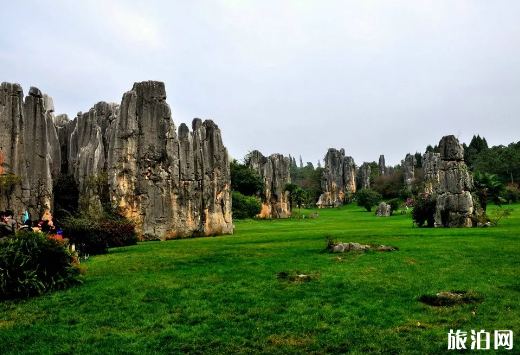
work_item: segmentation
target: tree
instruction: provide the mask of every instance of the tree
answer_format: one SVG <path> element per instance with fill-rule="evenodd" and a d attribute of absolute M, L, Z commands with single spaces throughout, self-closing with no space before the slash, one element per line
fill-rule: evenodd
<path fill-rule="evenodd" d="M 418 195 L 414 200 L 414 207 L 411 213 L 413 221 L 420 227 L 427 225 L 427 227 L 434 227 L 434 217 L 436 209 L 436 200 L 435 196 L 431 195 Z"/>
<path fill-rule="evenodd" d="M 264 183 L 261 177 L 247 166 L 239 163 L 235 160 L 233 160 L 230 165 L 231 175 L 231 188 L 233 191 L 237 191 L 246 196 L 251 196 L 255 195 L 262 194 L 264 190 Z"/>
<path fill-rule="evenodd" d="M 416 163 L 415 168 L 422 168 L 422 154 L 420 152 L 416 152 L 414 155 L 414 156 Z"/>
<path fill-rule="evenodd" d="M 366 212 L 371 212 L 372 207 L 376 205 L 382 200 L 382 195 L 377 192 L 372 190 L 366 189 L 360 189 L 356 194 L 357 201 L 357 205 L 363 207 L 368 211 Z"/>
<path fill-rule="evenodd" d="M 474 186 L 476 195 L 483 210 L 486 212 L 487 204 L 489 200 L 499 205 L 501 204 L 502 200 L 500 196 L 502 191 L 504 187 L 502 183 L 498 180 L 498 176 L 495 174 L 483 173 L 476 171 L 473 176 Z"/>
<path fill-rule="evenodd" d="M 464 156 L 466 164 L 470 167 L 472 167 L 475 161 L 479 154 L 488 149 L 487 142 L 485 138 L 481 138 L 480 135 L 474 135 L 469 145 L 467 146 L 463 143 L 464 152 Z"/>
<path fill-rule="evenodd" d="M 440 149 L 439 149 L 438 145 L 433 146 L 429 145 L 426 148 L 426 152 L 429 152 L 440 153 Z"/>
<path fill-rule="evenodd" d="M 381 194 L 385 198 L 392 198 L 399 197 L 399 191 L 405 188 L 403 174 L 400 172 L 394 172 L 394 174 L 390 176 L 380 176 L 376 178 L 371 186 L 373 190 Z"/>
<path fill-rule="evenodd" d="M 252 218 L 261 213 L 262 209 L 261 202 L 256 197 L 250 196 L 245 196 L 237 191 L 232 191 L 232 210 L 233 218 L 237 219 Z"/>

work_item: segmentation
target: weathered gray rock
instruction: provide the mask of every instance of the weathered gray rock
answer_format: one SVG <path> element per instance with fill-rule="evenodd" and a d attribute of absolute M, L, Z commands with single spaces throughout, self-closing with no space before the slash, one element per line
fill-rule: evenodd
<path fill-rule="evenodd" d="M 258 217 L 267 218 L 286 218 L 290 216 L 289 193 L 282 191 L 285 185 L 291 182 L 290 175 L 290 159 L 280 154 L 273 154 L 268 157 L 264 157 L 258 150 L 252 152 L 249 166 L 253 171 L 257 172 L 264 181 L 265 185 L 264 195 L 262 199 L 262 210 Z"/>
<path fill-rule="evenodd" d="M 75 120 L 71 121 L 64 115 L 54 116 L 53 100 L 36 88 L 31 88 L 24 102 L 20 85 L 3 83 L 0 89 L 0 157 L 0 173 L 21 175 L 21 182 L 7 198 L 0 199 L 3 208 L 13 208 L 19 217 L 28 209 L 32 218 L 40 218 L 52 208 L 53 184 L 60 173 L 73 173 L 82 194 L 95 198 L 98 191 L 87 182 L 91 176 L 107 176 L 108 197 L 121 213 L 137 222 L 140 235 L 163 239 L 195 235 L 229 234 L 233 232 L 231 210 L 229 156 L 222 142 L 220 131 L 212 121 L 194 120 L 191 132 L 184 124 L 180 126 L 178 136 L 172 120 L 163 83 L 157 82 L 135 83 L 133 89 L 124 95 L 121 105 L 101 102 L 85 113 L 79 112 Z"/>
<path fill-rule="evenodd" d="M 397 247 L 385 245 L 364 245 L 357 243 L 351 242 L 346 243 L 336 243 L 332 248 L 331 253 L 340 253 L 352 251 L 362 251 L 373 250 L 387 252 L 395 251 L 399 250 Z"/>
<path fill-rule="evenodd" d="M 364 189 L 369 189 L 370 187 L 370 180 L 371 168 L 369 163 L 365 162 L 361 165 L 360 169 L 361 183 L 361 188 Z"/>
<path fill-rule="evenodd" d="M 442 162 L 439 153 L 430 152 L 426 152 L 422 157 L 422 166 L 424 174 L 425 189 L 425 193 L 431 194 L 434 193 L 438 193 L 440 180 L 440 170 Z"/>
<path fill-rule="evenodd" d="M 319 208 L 330 207 L 337 207 L 343 205 L 347 200 L 351 194 L 355 193 L 356 189 L 355 162 L 351 156 L 345 156 L 345 149 L 338 150 L 330 147 L 325 157 L 325 167 L 323 172 L 321 185 L 324 192 L 320 197 L 319 201 L 317 204 Z"/>
<path fill-rule="evenodd" d="M 410 189 L 413 181 L 414 181 L 415 177 L 414 176 L 414 169 L 416 165 L 416 163 L 415 156 L 411 154 L 407 154 L 404 160 L 401 161 L 402 170 L 404 178 L 404 182 L 407 188 Z"/>
<path fill-rule="evenodd" d="M 195 235 L 231 234 L 233 230 L 231 215 L 230 174 L 227 149 L 223 146 L 220 131 L 212 121 L 193 120 L 191 133 L 186 124 L 181 124 L 177 136 L 169 107 L 165 100 L 166 94 L 164 84 L 160 82 L 149 81 L 135 84 L 132 90 L 124 94 L 118 115 L 106 128 L 106 133 L 110 138 L 107 161 L 109 183 L 112 201 L 124 215 L 137 221 L 143 236 L 159 236 L 164 239 Z"/>
<path fill-rule="evenodd" d="M 384 176 L 386 175 L 386 171 L 385 160 L 384 155 L 380 155 L 379 159 L 378 168 L 378 176 Z"/>
<path fill-rule="evenodd" d="M 443 137 L 439 144 L 440 156 L 443 161 L 464 161 L 464 150 L 462 146 L 456 137 L 452 135 Z"/>
<path fill-rule="evenodd" d="M 391 215 L 391 207 L 390 205 L 383 202 L 377 206 L 375 213 L 375 216 L 383 217 L 387 217 Z"/>
<path fill-rule="evenodd" d="M 334 245 L 333 248 L 333 253 L 343 253 L 345 250 L 345 245 L 341 243 Z"/>
<path fill-rule="evenodd" d="M 53 203 L 53 181 L 59 175 L 61 158 L 57 134 L 54 125 L 54 107 L 52 99 L 34 87 L 30 88 L 28 96 L 23 101 L 23 90 L 19 84 L 2 83 L 0 87 L 0 147 L 0 172 L 5 180 L 9 177 L 18 181 L 12 187 L 11 191 L 0 198 L 1 209 L 13 209 L 16 219 L 21 220 L 26 209 L 32 218 L 41 218 L 51 210 Z"/>
<path fill-rule="evenodd" d="M 51 98 L 46 95 L 44 96 L 38 88 L 31 87 L 24 101 L 23 118 L 24 122 L 22 132 L 24 136 L 24 155 L 27 175 L 24 179 L 29 187 L 29 198 L 25 201 L 26 207 L 33 219 L 36 216 L 45 218 L 45 214 L 50 213 L 53 206 L 53 181 L 57 178 L 60 173 L 61 167 L 61 156 L 59 143 L 57 133 L 54 124 L 54 106 Z"/>
<path fill-rule="evenodd" d="M 23 126 L 24 126 L 23 114 L 24 110 L 23 101 L 23 91 L 20 85 L 3 82 L 0 87 L 0 174 L 2 179 L 7 179 L 15 177 L 20 177 L 21 181 L 13 186 L 11 193 L 0 195 L 0 200 L 1 210 L 12 209 L 15 214 L 14 218 L 18 220 L 23 215 L 25 206 L 30 195 L 30 189 L 27 180 L 27 172 L 25 163 Z"/>
<path fill-rule="evenodd" d="M 112 124 L 116 119 L 119 113 L 119 105 L 113 103 L 99 102 L 86 113 L 78 113 L 73 125 L 66 122 L 62 128 L 68 136 L 68 142 L 65 149 L 67 150 L 68 157 L 67 161 L 68 169 L 68 173 L 73 174 L 75 179 L 78 183 L 80 194 L 90 197 L 96 196 L 98 193 L 96 186 L 88 186 L 87 181 L 90 177 L 100 176 L 108 173 L 108 153 L 111 147 L 111 133 L 110 128 Z M 60 138 L 60 145 L 63 144 Z"/>
<path fill-rule="evenodd" d="M 343 243 L 345 252 L 346 251 L 352 251 L 350 250 L 359 251 L 364 251 L 368 249 L 370 249 L 370 245 L 362 245 L 358 243 L 348 242 L 350 243 Z"/>
<path fill-rule="evenodd" d="M 350 194 L 356 194 L 356 176 L 355 163 L 353 158 L 349 156 L 346 156 L 343 161 L 343 180 L 344 188 L 345 194 L 344 192 L 344 197 L 346 197 Z"/>
<path fill-rule="evenodd" d="M 472 188 L 472 179 L 463 160 L 463 150 L 457 139 L 453 136 L 444 136 L 439 143 L 441 150 L 440 158 L 442 159 L 439 169 L 439 182 L 435 189 L 438 194 L 436 205 L 435 222 L 435 227 L 472 227 L 472 222 L 471 218 L 474 212 L 473 200 L 470 191 Z"/>

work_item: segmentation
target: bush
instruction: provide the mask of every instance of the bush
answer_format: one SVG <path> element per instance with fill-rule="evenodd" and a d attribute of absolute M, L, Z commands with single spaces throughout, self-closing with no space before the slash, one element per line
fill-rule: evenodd
<path fill-rule="evenodd" d="M 515 183 L 511 183 L 507 184 L 503 192 L 502 198 L 508 203 L 514 203 L 518 202 L 519 198 L 520 192 L 518 187 L 519 185 Z"/>
<path fill-rule="evenodd" d="M 22 231 L 17 233 L 17 237 L 13 238 L 4 244 L 0 246 L 0 299 L 24 298 L 38 295 L 51 290 L 63 289 L 71 285 L 80 283 L 79 278 L 80 270 L 79 265 L 74 253 L 70 252 L 67 243 L 62 239 L 53 238 L 41 233 L 27 232 Z"/>
<path fill-rule="evenodd" d="M 361 189 L 356 193 L 356 197 L 358 206 L 364 207 L 368 212 L 371 212 L 372 207 L 376 205 L 382 200 L 382 196 L 378 192 L 371 190 L 365 189 Z"/>
<path fill-rule="evenodd" d="M 264 190 L 264 182 L 260 175 L 255 172 L 245 165 L 241 164 L 235 160 L 230 163 L 231 181 L 231 188 L 233 191 L 237 191 L 244 195 L 250 196 L 258 194 L 263 194 Z"/>
<path fill-rule="evenodd" d="M 434 218 L 436 207 L 436 198 L 432 195 L 425 194 L 414 199 L 414 208 L 411 213 L 413 221 L 420 227 L 427 225 L 427 227 L 434 227 Z"/>
<path fill-rule="evenodd" d="M 403 201 L 405 201 L 413 197 L 411 191 L 407 189 L 402 189 L 398 191 L 398 198 Z"/>
<path fill-rule="evenodd" d="M 232 211 L 234 219 L 242 219 L 255 217 L 257 215 L 262 211 L 262 206 L 260 201 L 255 197 L 249 197 L 242 194 L 236 191 L 232 191 Z"/>
<path fill-rule="evenodd" d="M 403 175 L 401 172 L 397 172 L 390 176 L 380 176 L 374 179 L 374 183 L 370 186 L 373 190 L 379 193 L 385 198 L 394 198 L 399 197 L 399 192 L 404 188 Z"/>
<path fill-rule="evenodd" d="M 398 210 L 399 208 L 400 203 L 399 199 L 395 198 L 388 201 L 387 204 L 390 205 L 391 209 L 391 213 Z"/>
<path fill-rule="evenodd" d="M 80 254 L 87 254 L 91 255 L 107 253 L 109 248 L 133 245 L 137 244 L 138 236 L 135 230 L 135 224 L 123 217 L 115 215 L 110 216 L 106 215 L 98 219 L 86 216 L 74 217 L 69 217 L 63 220 L 63 224 L 64 236 L 68 237 L 70 242 L 75 244 Z"/>

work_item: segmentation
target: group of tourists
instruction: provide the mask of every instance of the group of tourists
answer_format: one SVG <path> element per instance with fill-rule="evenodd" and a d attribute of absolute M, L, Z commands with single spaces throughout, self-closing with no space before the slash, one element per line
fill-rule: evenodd
<path fill-rule="evenodd" d="M 27 213 L 25 219 L 23 223 L 19 224 L 13 217 L 13 212 L 9 210 L 4 211 L 0 212 L 0 245 L 4 243 L 15 236 L 16 231 L 19 230 L 23 231 L 42 232 L 52 234 L 61 234 L 57 231 L 53 221 L 53 217 L 49 214 L 45 216 L 46 220 L 35 220 L 33 221 L 29 219 Z"/>

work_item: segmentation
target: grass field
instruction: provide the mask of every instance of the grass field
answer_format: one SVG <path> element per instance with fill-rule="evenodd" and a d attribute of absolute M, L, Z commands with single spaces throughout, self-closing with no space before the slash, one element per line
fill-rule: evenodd
<path fill-rule="evenodd" d="M 346 206 L 341 209 L 319 210 L 319 218 L 298 220 L 256 220 L 236 221 L 236 234 L 232 236 L 143 243 L 123 249 L 113 249 L 108 254 L 94 257 L 84 263 L 88 269 L 83 285 L 33 299 L 0 303 L 0 354 L 241 354 L 454 354 L 457 350 L 447 350 L 448 331 L 452 329 L 489 331 L 504 329 L 513 330 L 516 337 L 520 336 L 520 205 L 515 205 L 516 213 L 495 228 L 453 229 L 414 229 L 409 215 L 378 218 L 356 206 Z M 398 246 L 400 251 L 335 254 L 320 253 L 325 247 L 324 236 L 327 232 L 342 241 Z M 479 296 L 480 302 L 444 307 L 433 307 L 417 301 L 421 296 L 456 290 L 467 291 Z M 295 283 L 275 277 L 279 272 L 296 272 L 315 276 L 312 281 Z M 517 354 L 520 343 L 517 339 L 514 350 L 470 350 L 466 352 Z"/>

